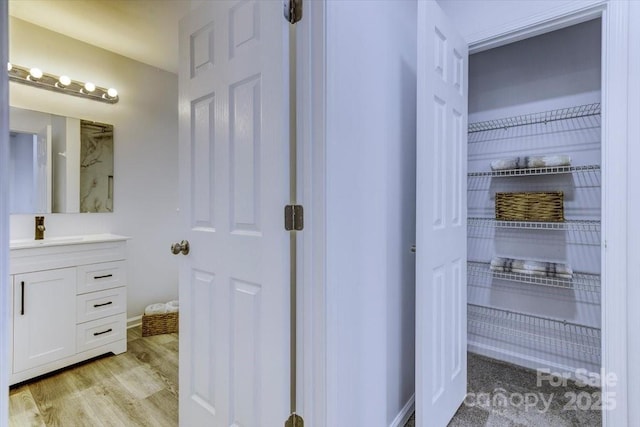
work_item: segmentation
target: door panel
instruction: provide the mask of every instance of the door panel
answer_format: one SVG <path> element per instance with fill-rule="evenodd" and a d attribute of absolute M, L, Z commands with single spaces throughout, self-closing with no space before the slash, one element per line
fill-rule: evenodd
<path fill-rule="evenodd" d="M 204 231 L 215 231 L 215 213 L 213 207 L 213 200 L 215 200 L 214 152 L 215 136 L 214 130 L 215 118 L 215 96 L 213 94 L 192 102 L 192 125 L 191 125 L 193 136 L 191 140 L 191 151 L 192 155 L 191 164 L 192 171 L 191 178 L 192 186 L 189 190 L 191 193 L 190 197 L 191 205 L 191 227 Z"/>
<path fill-rule="evenodd" d="M 230 130 L 229 141 L 231 151 L 230 155 L 232 172 L 231 177 L 231 200 L 230 204 L 233 233 L 247 234 L 259 236 L 260 232 L 259 220 L 260 216 L 260 189 L 258 180 L 260 169 L 261 104 L 260 100 L 261 86 L 261 76 L 257 74 L 235 84 L 230 87 L 229 109 L 230 117 Z"/>
<path fill-rule="evenodd" d="M 446 426 L 466 395 L 466 195 L 467 137 L 467 73 L 468 53 L 466 44 L 453 28 L 435 1 L 419 2 L 418 11 L 417 197 L 416 330 L 416 420 L 418 426 Z"/>
<path fill-rule="evenodd" d="M 180 239 L 188 239 L 191 247 L 188 256 L 180 256 L 180 293 L 182 317 L 180 327 L 180 424 L 186 426 L 245 426 L 282 425 L 289 414 L 289 236 L 283 227 L 283 208 L 289 197 L 288 116 L 288 59 L 285 55 L 288 31 L 279 1 L 214 1 L 204 3 L 181 22 L 179 90 L 180 94 L 180 169 L 181 215 L 184 226 Z"/>

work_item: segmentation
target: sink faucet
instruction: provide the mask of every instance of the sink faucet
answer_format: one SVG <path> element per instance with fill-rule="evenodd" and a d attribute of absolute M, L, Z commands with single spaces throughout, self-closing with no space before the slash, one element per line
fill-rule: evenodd
<path fill-rule="evenodd" d="M 35 219 L 35 240 L 40 240 L 44 239 L 44 232 L 46 229 L 44 225 L 44 216 L 36 216 Z"/>

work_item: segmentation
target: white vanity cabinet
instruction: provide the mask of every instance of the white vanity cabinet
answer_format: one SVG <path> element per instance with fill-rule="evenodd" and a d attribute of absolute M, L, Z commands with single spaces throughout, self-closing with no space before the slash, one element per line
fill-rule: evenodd
<path fill-rule="evenodd" d="M 126 351 L 126 237 L 111 235 L 94 235 L 34 241 L 11 241 L 10 269 L 13 294 L 12 315 L 12 347 L 10 369 L 10 384 L 14 384 L 105 353 L 119 354 Z"/>
<path fill-rule="evenodd" d="M 13 368 L 14 372 L 19 372 L 71 356 L 76 353 L 75 342 L 75 268 L 63 268 L 15 275 L 13 279 L 14 298 L 13 311 L 14 349 Z"/>

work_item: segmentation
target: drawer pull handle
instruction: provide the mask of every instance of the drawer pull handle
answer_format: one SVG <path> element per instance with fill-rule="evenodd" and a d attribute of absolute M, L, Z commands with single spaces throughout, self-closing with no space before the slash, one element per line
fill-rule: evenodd
<path fill-rule="evenodd" d="M 108 305 L 112 304 L 112 301 L 109 301 L 109 302 L 98 304 L 93 304 L 94 308 Z"/>
<path fill-rule="evenodd" d="M 112 274 L 105 274 L 107 275 L 95 276 L 94 275 L 94 280 L 106 278 L 112 277 L 114 275 Z"/>
<path fill-rule="evenodd" d="M 92 334 L 95 336 L 96 336 L 111 332 L 112 332 L 113 329 L 112 328 L 108 328 L 110 329 L 100 332 L 96 332 Z"/>
<path fill-rule="evenodd" d="M 25 293 L 24 289 L 25 285 L 25 281 L 21 281 L 21 315 L 24 315 L 24 307 Z"/>

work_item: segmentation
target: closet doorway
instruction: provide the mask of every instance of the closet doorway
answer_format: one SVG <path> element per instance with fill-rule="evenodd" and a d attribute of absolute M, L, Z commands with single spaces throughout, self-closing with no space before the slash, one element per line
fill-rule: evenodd
<path fill-rule="evenodd" d="M 427 425 L 427 420 L 449 420 L 465 396 L 463 391 L 456 397 L 445 397 L 458 374 L 456 361 L 465 360 L 464 349 L 530 368 L 546 370 L 571 377 L 582 375 L 599 380 L 601 374 L 615 373 L 617 382 L 601 382 L 603 397 L 624 389 L 626 354 L 614 354 L 614 348 L 623 348 L 623 337 L 611 332 L 626 322 L 625 281 L 618 280 L 627 263 L 615 253 L 626 254 L 624 229 L 617 230 L 616 221 L 624 222 L 625 193 L 619 190 L 625 179 L 617 173 L 625 167 L 626 139 L 613 140 L 617 90 L 614 74 L 626 55 L 614 46 L 615 31 L 627 31 L 611 24 L 623 12 L 618 5 L 596 3 L 573 10 L 556 10 L 511 27 L 505 26 L 470 42 L 469 78 L 460 78 L 457 63 L 468 58 L 450 42 L 449 29 L 419 22 L 418 57 L 418 217 L 417 255 L 417 350 L 416 403 L 417 425 Z M 423 251 L 438 231 L 447 226 L 466 228 L 468 250 L 464 258 L 454 256 L 441 263 L 430 263 L 428 251 Z M 456 121 L 458 111 L 437 94 L 420 92 L 421 80 L 427 73 L 431 79 L 443 79 L 457 91 L 469 84 L 469 113 Z M 514 205 L 527 213 L 555 197 L 556 217 L 496 215 L 496 202 L 500 207 L 505 197 L 535 197 L 529 205 Z M 455 169 L 456 156 L 469 149 L 461 174 L 468 176 L 464 183 L 434 178 L 435 168 L 420 169 L 429 163 L 428 155 Z M 602 410 L 604 425 L 616 425 L 626 420 L 626 397 L 616 394 L 615 410 Z M 456 207 L 468 203 L 467 220 L 456 223 Z M 540 161 L 522 168 L 521 164 L 507 165 L 517 157 Z M 466 293 L 456 296 L 456 284 L 466 283 Z M 464 148 L 456 149 L 456 138 L 465 140 Z M 420 196 L 430 194 L 430 201 L 421 205 Z M 456 132 L 461 120 L 466 135 Z M 427 57 L 421 61 L 421 42 Z M 455 27 L 455 15 L 448 25 Z M 438 204 L 443 205 L 439 219 Z M 434 300 L 442 310 L 435 310 Z"/>

